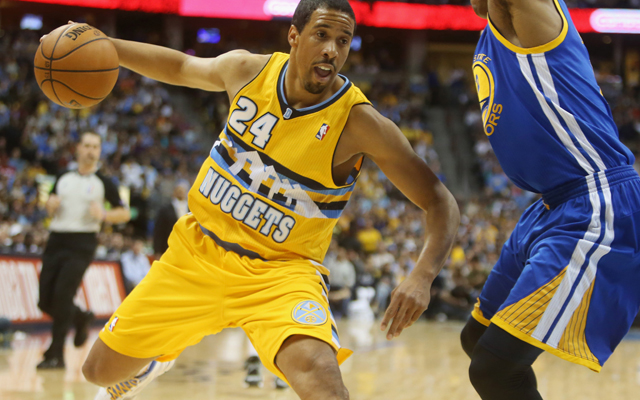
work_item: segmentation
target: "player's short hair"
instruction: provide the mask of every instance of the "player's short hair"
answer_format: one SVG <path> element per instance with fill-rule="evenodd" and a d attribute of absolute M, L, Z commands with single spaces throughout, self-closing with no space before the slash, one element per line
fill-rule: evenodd
<path fill-rule="evenodd" d="M 348 14 L 350 18 L 354 20 L 354 29 L 356 20 L 354 12 L 348 0 L 301 0 L 296 9 L 293 16 L 292 23 L 300 33 L 308 23 L 314 11 L 321 8 L 338 11 Z"/>

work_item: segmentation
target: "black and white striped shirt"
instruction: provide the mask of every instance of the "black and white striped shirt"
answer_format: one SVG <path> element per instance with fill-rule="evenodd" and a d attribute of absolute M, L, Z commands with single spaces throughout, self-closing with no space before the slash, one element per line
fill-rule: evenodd
<path fill-rule="evenodd" d="M 94 218 L 89 211 L 91 202 L 96 202 L 102 206 L 106 200 L 113 207 L 119 207 L 123 206 L 117 187 L 110 179 L 98 172 L 83 175 L 76 170 L 70 170 L 58 176 L 51 193 L 60 197 L 60 206 L 54 215 L 50 225 L 51 232 L 70 233 L 84 232 L 88 233 L 100 231 L 102 220 Z"/>

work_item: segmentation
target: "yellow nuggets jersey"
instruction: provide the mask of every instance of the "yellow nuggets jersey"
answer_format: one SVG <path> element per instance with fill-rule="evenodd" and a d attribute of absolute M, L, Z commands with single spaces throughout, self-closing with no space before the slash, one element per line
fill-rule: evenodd
<path fill-rule="evenodd" d="M 353 105 L 369 103 L 365 96 L 344 75 L 345 84 L 331 98 L 315 106 L 296 110 L 289 106 L 284 94 L 284 78 L 287 70 L 289 54 L 275 53 L 257 77 L 238 92 L 232 102 L 226 126 L 205 161 L 189 194 L 189 207 L 204 232 L 225 248 L 242 255 L 269 260 L 306 259 L 321 263 L 328 248 L 334 227 L 352 193 L 362 162 L 358 162 L 345 185 L 335 185 L 333 177 L 333 156 Z"/>

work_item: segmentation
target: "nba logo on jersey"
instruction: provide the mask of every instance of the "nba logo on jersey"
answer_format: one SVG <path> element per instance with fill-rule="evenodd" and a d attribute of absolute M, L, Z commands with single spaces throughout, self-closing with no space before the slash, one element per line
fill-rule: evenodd
<path fill-rule="evenodd" d="M 323 306 L 314 301 L 309 300 L 298 303 L 294 308 L 292 313 L 292 317 L 295 322 L 305 325 L 323 325 L 327 320 L 327 314 Z"/>
<path fill-rule="evenodd" d="M 327 124 L 323 124 L 316 136 L 317 139 L 321 141 L 322 141 L 328 132 L 330 128 Z"/>
<path fill-rule="evenodd" d="M 117 323 L 119 318 L 116 315 L 116 318 L 115 316 L 109 325 L 109 328 L 108 328 L 110 332 L 114 332 L 113 331 Z"/>

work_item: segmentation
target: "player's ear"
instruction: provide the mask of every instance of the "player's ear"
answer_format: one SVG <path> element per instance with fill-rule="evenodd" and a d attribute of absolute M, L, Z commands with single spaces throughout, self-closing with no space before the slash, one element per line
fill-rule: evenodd
<path fill-rule="evenodd" d="M 299 39 L 300 33 L 299 33 L 297 28 L 293 25 L 291 25 L 288 35 L 288 41 L 291 47 L 297 47 Z"/>

